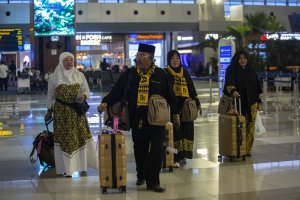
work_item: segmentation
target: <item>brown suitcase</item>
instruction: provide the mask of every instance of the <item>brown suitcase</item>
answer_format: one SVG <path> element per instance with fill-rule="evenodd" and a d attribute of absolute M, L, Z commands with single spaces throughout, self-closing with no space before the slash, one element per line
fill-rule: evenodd
<path fill-rule="evenodd" d="M 173 125 L 171 122 L 167 122 L 165 126 L 165 139 L 164 144 L 163 159 L 163 163 L 162 168 L 165 169 L 169 169 L 169 172 L 173 172 L 174 156 L 174 142 L 173 129 Z"/>
<path fill-rule="evenodd" d="M 118 189 L 121 193 L 126 193 L 126 154 L 125 137 L 122 132 L 119 131 L 115 134 L 113 134 L 109 131 L 103 129 L 102 134 L 98 136 L 99 146 L 98 150 L 99 152 L 99 173 L 100 186 L 102 189 L 102 193 L 107 193 L 107 188 Z"/>
<path fill-rule="evenodd" d="M 233 161 L 234 158 L 242 158 L 245 162 L 246 158 L 246 121 L 244 116 L 240 115 L 234 115 L 220 114 L 219 119 L 219 158 L 222 158 L 222 156 L 229 157 L 230 161 Z M 239 108 L 239 113 L 241 113 L 241 108 Z M 235 101 L 235 107 L 237 107 L 236 104 L 236 98 Z M 239 105 L 241 105 L 240 101 L 239 100 Z"/>

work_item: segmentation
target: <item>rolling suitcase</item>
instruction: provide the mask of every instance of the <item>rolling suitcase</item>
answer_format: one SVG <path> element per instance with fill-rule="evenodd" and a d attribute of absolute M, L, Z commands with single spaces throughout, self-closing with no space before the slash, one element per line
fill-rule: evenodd
<path fill-rule="evenodd" d="M 246 158 L 246 122 L 245 117 L 241 115 L 241 101 L 239 97 L 239 112 L 234 115 L 220 114 L 219 119 L 219 159 L 223 157 L 221 156 L 229 157 L 230 161 L 233 161 L 233 159 L 238 158 L 242 158 L 245 162 Z M 238 111 L 237 108 L 237 100 L 235 97 L 234 102 L 235 106 L 235 110 Z"/>
<path fill-rule="evenodd" d="M 176 151 L 174 148 L 174 144 L 173 129 L 173 125 L 171 122 L 167 122 L 165 126 L 165 139 L 163 147 L 163 161 L 162 168 L 165 169 L 169 169 L 169 172 L 173 172 L 174 156 L 174 151 Z"/>
<path fill-rule="evenodd" d="M 104 130 L 98 135 L 98 139 L 99 145 L 98 143 L 99 159 L 99 173 L 100 186 L 102 189 L 102 194 L 107 193 L 107 188 L 115 189 L 119 189 L 120 192 L 126 193 L 126 156 L 125 137 L 122 132 L 118 131 L 114 127 L 113 131 Z"/>
<path fill-rule="evenodd" d="M 30 154 L 30 160 L 33 164 L 34 163 L 39 159 L 40 164 L 45 167 L 55 167 L 54 152 L 54 133 L 50 131 L 49 130 L 48 125 L 53 121 L 53 117 L 52 119 L 45 123 L 47 129 L 40 133 L 36 136 L 34 141 L 33 142 L 33 146 L 32 150 Z M 34 158 L 34 152 L 37 151 L 37 158 Z"/>

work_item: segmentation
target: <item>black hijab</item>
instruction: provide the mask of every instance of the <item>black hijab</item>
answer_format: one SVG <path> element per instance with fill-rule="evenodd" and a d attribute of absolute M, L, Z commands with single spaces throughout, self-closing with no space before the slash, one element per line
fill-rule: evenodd
<path fill-rule="evenodd" d="M 236 52 L 232 59 L 230 64 L 226 71 L 225 83 L 224 92 L 226 91 L 227 94 L 226 87 L 229 86 L 235 86 L 237 91 L 241 96 L 242 100 L 242 110 L 244 114 L 246 113 L 251 114 L 248 112 L 251 112 L 251 107 L 254 103 L 259 102 L 259 94 L 262 93 L 262 92 L 256 71 L 255 70 L 252 66 L 249 60 L 248 54 L 244 51 L 240 51 Z M 247 63 L 245 67 L 242 67 L 239 63 L 239 59 L 241 55 L 244 55 L 247 59 Z"/>
<path fill-rule="evenodd" d="M 168 66 L 169 66 L 177 73 L 179 73 L 181 69 L 181 60 L 180 62 L 180 66 L 177 68 L 173 68 L 171 65 L 171 61 L 172 57 L 176 54 L 180 59 L 180 53 L 176 50 L 170 50 L 167 55 L 167 62 Z"/>

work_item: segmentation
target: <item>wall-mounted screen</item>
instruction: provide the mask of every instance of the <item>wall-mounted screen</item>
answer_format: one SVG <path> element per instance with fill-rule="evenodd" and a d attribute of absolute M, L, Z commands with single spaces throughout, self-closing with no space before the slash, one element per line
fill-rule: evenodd
<path fill-rule="evenodd" d="M 290 25 L 292 32 L 300 32 L 300 14 L 292 14 L 294 15 L 290 15 L 288 16 L 290 24 Z"/>
<path fill-rule="evenodd" d="M 34 36 L 45 36 L 58 35 L 60 36 L 75 35 L 75 23 L 74 25 L 75 11 L 74 0 L 34 0 Z"/>
<path fill-rule="evenodd" d="M 22 50 L 23 41 L 22 30 L 21 28 L 0 28 L 0 51 L 17 51 Z"/>

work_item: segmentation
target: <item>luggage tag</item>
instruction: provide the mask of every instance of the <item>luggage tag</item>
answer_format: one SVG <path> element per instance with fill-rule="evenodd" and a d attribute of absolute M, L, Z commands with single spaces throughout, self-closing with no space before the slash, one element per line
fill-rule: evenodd
<path fill-rule="evenodd" d="M 117 116 L 115 116 L 113 120 L 113 127 L 112 134 L 117 134 L 119 122 L 119 117 Z"/>

